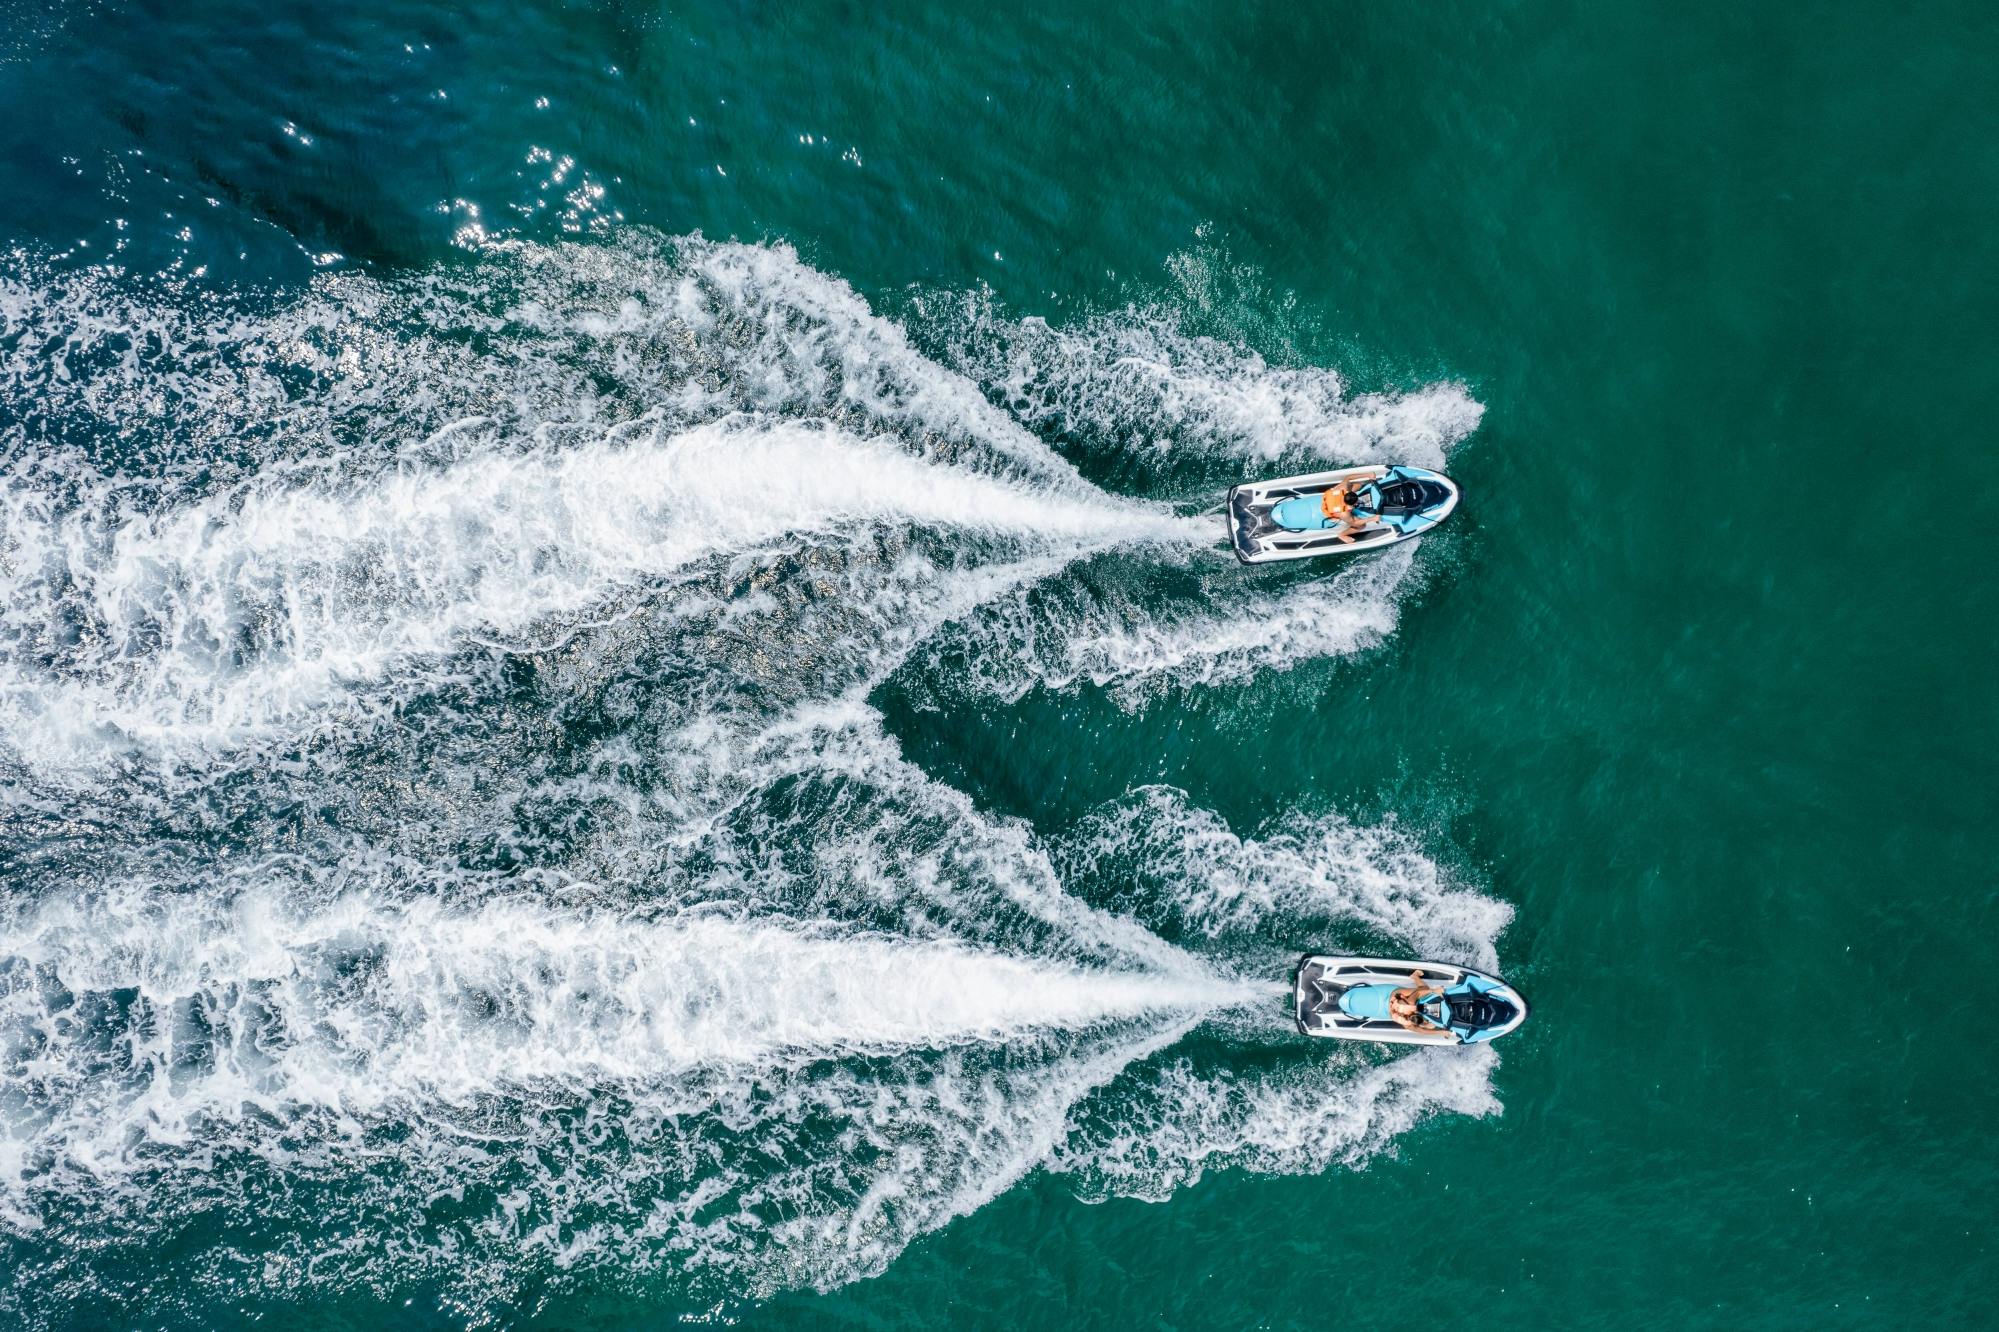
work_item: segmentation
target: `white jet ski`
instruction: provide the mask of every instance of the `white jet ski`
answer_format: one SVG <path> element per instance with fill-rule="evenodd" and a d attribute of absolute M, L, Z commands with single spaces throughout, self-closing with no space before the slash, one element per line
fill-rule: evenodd
<path fill-rule="evenodd" d="M 1456 484 L 1442 474 L 1406 465 L 1375 465 L 1241 484 L 1231 488 L 1225 505 L 1230 539 L 1239 561 L 1250 564 L 1380 549 L 1422 535 L 1444 521 L 1456 508 L 1460 493 Z M 1335 518 L 1328 513 L 1327 492 L 1343 489 L 1353 518 Z"/>
<path fill-rule="evenodd" d="M 1517 1029 L 1530 1011 L 1523 995 L 1501 980 L 1462 966 L 1402 960 L 1306 955 L 1301 959 L 1294 982 L 1295 1017 L 1301 1034 L 1342 1039 L 1430 1045 L 1462 1045 L 1489 1041 Z M 1425 1019 L 1424 1030 L 1413 1031 L 1397 1023 L 1387 1011 L 1394 990 L 1413 988 L 1412 973 L 1420 973 L 1424 986 L 1441 988 L 1442 994 L 1426 995 L 1418 1005 Z"/>

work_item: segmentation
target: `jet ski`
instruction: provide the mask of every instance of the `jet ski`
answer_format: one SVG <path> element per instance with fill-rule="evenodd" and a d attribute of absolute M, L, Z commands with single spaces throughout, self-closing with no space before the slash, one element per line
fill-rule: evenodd
<path fill-rule="evenodd" d="M 1300 961 L 1294 983 L 1295 1018 L 1300 1033 L 1313 1036 L 1425 1045 L 1463 1045 L 1489 1041 L 1514 1030 L 1525 1021 L 1529 1010 L 1523 995 L 1504 982 L 1463 966 L 1402 960 L 1306 955 Z M 1412 973 L 1420 973 L 1425 986 L 1442 986 L 1443 994 L 1426 997 L 1419 1006 L 1426 1019 L 1424 1030 L 1411 1031 L 1389 1016 L 1389 998 L 1395 989 L 1412 987 Z"/>
<path fill-rule="evenodd" d="M 1230 489 L 1225 507 L 1231 544 L 1242 563 L 1251 564 L 1380 549 L 1430 532 L 1456 509 L 1460 493 L 1456 483 L 1439 473 L 1405 465 L 1375 465 L 1241 484 Z M 1327 515 L 1321 499 L 1328 491 L 1358 482 L 1350 503 L 1358 516 L 1377 520 L 1356 525 Z"/>

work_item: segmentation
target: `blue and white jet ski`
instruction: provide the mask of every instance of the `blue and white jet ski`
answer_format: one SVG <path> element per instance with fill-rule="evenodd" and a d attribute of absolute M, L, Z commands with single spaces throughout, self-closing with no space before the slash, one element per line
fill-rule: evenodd
<path fill-rule="evenodd" d="M 1343 1039 L 1431 1045 L 1461 1045 L 1485 1042 L 1511 1032 L 1524 1023 L 1529 1011 L 1525 998 L 1505 982 L 1463 966 L 1402 960 L 1306 955 L 1301 959 L 1294 983 L 1295 1017 L 1302 1034 Z M 1412 973 L 1419 973 L 1425 986 L 1441 987 L 1443 993 L 1426 996 L 1418 1005 L 1424 1019 L 1423 1029 L 1415 1032 L 1397 1023 L 1388 1013 L 1392 992 L 1413 987 Z"/>
<path fill-rule="evenodd" d="M 1460 493 L 1456 483 L 1439 473 L 1405 465 L 1375 465 L 1241 484 L 1229 490 L 1226 508 L 1231 543 L 1240 561 L 1250 564 L 1380 549 L 1430 532 L 1456 509 Z M 1323 500 L 1328 491 L 1346 486 L 1354 513 L 1364 520 L 1359 523 L 1328 517 Z"/>

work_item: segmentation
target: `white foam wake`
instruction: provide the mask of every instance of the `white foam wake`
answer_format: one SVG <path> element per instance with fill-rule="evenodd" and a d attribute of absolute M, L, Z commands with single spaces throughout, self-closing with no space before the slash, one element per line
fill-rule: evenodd
<path fill-rule="evenodd" d="M 670 1266 L 684 1283 L 717 1276 L 735 1294 L 802 1282 L 832 1285 L 880 1270 L 913 1238 L 979 1206 L 1050 1156 L 1078 1101 L 1248 991 L 1181 954 L 1171 969 L 1106 970 L 931 937 L 892 935 L 780 918 L 483 898 L 474 879 L 441 896 L 400 897 L 350 886 L 324 897 L 304 863 L 232 871 L 222 892 L 138 881 L 114 891 L 10 904 L 0 920 L 0 1221 L 25 1234 L 78 1204 L 112 1233 L 159 1239 L 221 1179 L 256 1199 L 264 1224 L 336 1221 L 378 1241 L 346 1257 L 324 1256 L 300 1282 L 436 1278 L 489 1299 L 540 1272 L 612 1264 L 634 1274 Z M 379 880 L 397 867 L 362 863 L 343 877 Z M 445 1241 L 424 1239 L 440 1216 L 457 1216 Z"/>
<path fill-rule="evenodd" d="M 267 890 L 220 896 L 124 892 L 105 900 L 45 902 L 0 921 L 7 1040 L 0 1058 L 16 1106 L 27 1091 L 43 1124 L 28 1141 L 107 1170 L 141 1138 L 176 1141 L 209 1116 L 294 1115 L 303 1106 L 368 1117 L 432 1100 L 461 1102 L 546 1080 L 575 1088 L 737 1067 L 750 1074 L 786 1063 L 1013 1040 L 1152 1014 L 1195 1014 L 1241 998 L 1241 990 L 1187 965 L 1180 974 L 1094 971 L 991 952 L 948 940 L 900 938 L 769 920 L 558 909 L 522 899 L 453 906 L 429 897 L 396 903 L 360 893 L 304 905 Z M 117 994 L 116 1023 L 77 1020 Z"/>
<path fill-rule="evenodd" d="M 631 761 L 629 737 L 605 744 L 574 774 L 537 784 L 519 799 L 547 819 L 590 827 L 591 833 L 562 845 L 563 862 L 573 872 L 624 891 L 660 894 L 762 914 L 840 922 L 912 936 L 944 936 L 1102 970 L 1181 971 L 1186 957 L 1142 923 L 1077 895 L 1044 840 L 1026 821 L 979 808 L 964 792 L 927 774 L 907 758 L 873 706 L 851 695 L 834 701 L 808 704 L 756 728 L 708 719 L 670 731 L 653 746 L 672 779 L 651 796 L 616 780 Z M 487 827 L 505 816 L 476 809 L 473 821 Z"/>
<path fill-rule="evenodd" d="M 1465 1049 L 1420 1051 L 1385 1063 L 1369 1064 L 1337 1051 L 1283 1071 L 1252 1073 L 1197 1068 L 1183 1059 L 1125 1080 L 1123 1097 L 1107 1105 L 1060 1149 L 1051 1168 L 1071 1176 L 1084 1197 L 1129 1196 L 1160 1202 L 1214 1170 L 1235 1169 L 1264 1174 L 1316 1174 L 1335 1167 L 1362 1168 L 1422 1120 L 1445 1112 L 1480 1117 L 1500 1113 L 1490 1082 L 1496 1059 L 1490 1045 Z"/>
<path fill-rule="evenodd" d="M 1174 787 L 1149 786 L 1085 820 L 1067 840 L 1059 861 L 1070 880 L 1091 879 L 1115 883 L 1119 905 L 1160 930 L 1220 939 L 1282 920 L 1293 938 L 1326 928 L 1359 926 L 1422 955 L 1490 968 L 1497 965 L 1496 941 L 1512 918 L 1512 907 L 1455 881 L 1411 836 L 1393 824 L 1359 825 L 1333 813 L 1283 816 L 1257 837 L 1244 837 Z"/>
<path fill-rule="evenodd" d="M 355 486 L 261 480 L 163 515 L 117 515 L 109 504 L 60 513 L 25 485 L 5 490 L 6 651 L 0 654 L 0 701 L 14 732 L 59 730 L 72 745 L 110 733 L 145 742 L 184 738 L 229 745 L 322 705 L 338 690 L 380 681 L 415 657 L 447 655 L 477 636 L 504 639 L 606 611 L 616 589 L 663 579 L 701 562 L 837 539 L 871 527 L 929 527 L 1073 553 L 1134 539 L 1182 544 L 1211 537 L 1160 510 L 1128 502 L 1037 493 L 1013 482 L 916 459 L 891 443 L 853 439 L 818 426 L 718 424 L 669 436 L 654 426 L 566 449 L 486 453 L 445 469 L 411 468 Z M 29 663 L 51 654 L 69 658 L 55 677 Z"/>
<path fill-rule="evenodd" d="M 1109 444 L 1137 457 L 1169 462 L 1181 454 L 1272 463 L 1282 459 L 1346 465 L 1384 460 L 1440 468 L 1449 449 L 1477 429 L 1484 409 L 1461 383 L 1436 383 L 1412 391 L 1354 392 L 1345 376 L 1328 367 L 1272 360 L 1243 342 L 1194 330 L 1185 305 L 1147 302 L 1059 326 L 1035 316 L 1012 317 L 984 293 L 924 297 L 917 303 L 927 336 L 948 362 L 982 385 L 990 397 L 1032 428 L 1089 446 Z"/>
<path fill-rule="evenodd" d="M 924 654 L 941 693 L 986 694 L 1014 701 L 1036 687 L 1063 691 L 1087 684 L 1107 690 L 1122 707 L 1137 708 L 1164 689 L 1229 686 L 1319 660 L 1355 655 L 1378 645 L 1394 632 L 1413 573 L 1415 552 L 1406 546 L 1271 592 L 1244 585 L 1234 570 L 1189 569 L 1187 588 L 1161 588 L 1156 581 L 1100 579 L 1021 584 L 1005 595 L 990 598 L 929 644 Z"/>
<path fill-rule="evenodd" d="M 1449 384 L 1374 400 L 1273 346 L 1268 357 L 1147 308 L 1054 328 L 913 302 L 907 330 L 786 249 L 628 236 L 606 246 L 496 246 L 478 261 L 399 281 L 340 274 L 272 308 L 10 263 L 0 289 L 0 790 L 14 823 L 0 847 L 24 888 L 0 901 L 0 1224 L 45 1255 L 184 1246 L 200 1280 L 238 1281 L 212 1229 L 250 1216 L 273 1239 L 258 1289 L 435 1282 L 479 1308 L 589 1269 L 732 1296 L 879 1273 L 907 1244 L 1046 1166 L 1072 1173 L 1081 1192 L 1159 1196 L 1215 1167 L 1284 1170 L 1360 1163 L 1432 1109 L 1489 1112 L 1489 1051 L 1452 1064 L 1265 1052 L 1255 1076 L 1231 1068 L 1226 1051 L 1283 1025 L 1266 992 L 1299 930 L 1489 963 L 1508 910 L 1453 881 L 1404 833 L 1313 814 L 1242 836 L 1177 792 L 1153 788 L 1054 838 L 986 809 L 908 761 L 868 697 L 892 673 L 988 695 L 1091 685 L 1133 702 L 1163 684 L 1218 685 L 1365 648 L 1393 631 L 1411 562 L 1405 548 L 1319 581 L 1247 586 L 1214 545 L 1220 525 L 1093 487 L 1037 431 L 1148 494 L 1177 493 L 1176 459 L 1431 457 L 1476 423 L 1477 407 Z M 1200 1023 L 1223 1048 L 1206 1067 L 1160 1056 Z M 330 1254 L 284 1234 L 369 1236 Z"/>
<path fill-rule="evenodd" d="M 1052 489 L 1092 493 L 1068 462 L 981 395 L 978 386 L 913 349 L 902 326 L 875 313 L 846 282 L 805 265 L 788 245 L 754 246 L 625 230 L 613 245 L 493 245 L 483 261 L 387 282 L 356 273 L 322 274 L 301 297 L 268 307 L 168 282 L 135 289 L 113 271 L 56 269 L 18 252 L 0 257 L 0 397 L 26 440 L 69 446 L 122 467 L 232 479 L 260 465 L 346 452 L 360 462 L 401 452 L 470 416 L 492 421 L 506 436 L 596 426 L 658 412 L 676 430 L 742 411 L 834 425 L 857 435 L 897 434 L 919 451 Z"/>

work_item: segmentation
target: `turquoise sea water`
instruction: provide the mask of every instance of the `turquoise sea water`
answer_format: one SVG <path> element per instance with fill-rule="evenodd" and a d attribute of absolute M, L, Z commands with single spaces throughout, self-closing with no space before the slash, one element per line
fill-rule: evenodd
<path fill-rule="evenodd" d="M 1338 1324 L 1986 1327 L 1999 1300 L 1982 962 L 1995 921 L 1992 455 L 1998 26 L 1988 6 L 1158 5 L 1139 8 L 360 4 L 321 8 L 6 3 L 0 31 L 0 1312 L 20 1327 L 1315 1327 Z M 1419 547 L 1331 568 L 1240 569 L 1208 512 L 1233 480 L 1385 457 L 1447 467 L 1466 489 L 1462 516 Z M 1298 952 L 1324 947 L 1427 955 L 1496 968 L 1535 1001 L 1526 1029 L 1483 1052 L 1328 1049 L 1291 1032 L 1280 991 Z"/>

